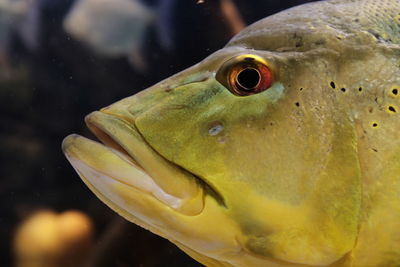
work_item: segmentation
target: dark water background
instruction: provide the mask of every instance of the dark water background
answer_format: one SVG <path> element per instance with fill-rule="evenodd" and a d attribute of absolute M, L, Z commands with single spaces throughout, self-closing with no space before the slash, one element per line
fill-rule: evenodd
<path fill-rule="evenodd" d="M 114 240 L 103 251 L 101 259 L 91 265 L 96 266 L 200 266 L 169 242 L 122 219 L 97 199 L 82 182 L 62 154 L 60 147 L 63 138 L 71 133 L 79 133 L 86 136 L 93 137 L 86 128 L 83 119 L 86 114 L 133 94 L 171 75 L 192 65 L 223 46 L 232 36 L 220 10 L 219 0 L 207 0 L 202 4 L 196 4 L 196 0 L 177 0 L 171 22 L 175 33 L 173 40 L 174 45 L 170 51 L 165 51 L 158 43 L 154 29 L 149 29 L 146 38 L 144 52 L 149 71 L 140 73 L 134 69 L 124 57 L 112 59 L 97 55 L 87 47 L 68 35 L 62 28 L 62 22 L 73 2 L 72 0 L 40 0 L 40 33 L 37 37 L 39 46 L 33 50 L 29 50 L 17 34 L 11 34 L 7 55 L 10 68 L 14 70 L 14 74 L 0 76 L 0 266 L 13 266 L 12 242 L 17 225 L 35 211 L 45 208 L 60 212 L 72 209 L 83 211 L 91 217 L 95 224 L 95 245 L 99 246 L 107 233 L 118 227 Z M 273 13 L 295 5 L 311 1 L 299 0 L 235 0 L 234 2 L 247 25 Z M 146 1 L 154 5 L 156 1 Z"/>

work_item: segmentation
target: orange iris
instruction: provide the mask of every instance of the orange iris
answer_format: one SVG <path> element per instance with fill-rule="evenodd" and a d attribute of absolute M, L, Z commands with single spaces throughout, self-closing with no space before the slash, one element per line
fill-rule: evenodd
<path fill-rule="evenodd" d="M 233 93 L 240 96 L 250 95 L 259 93 L 271 87 L 273 80 L 273 73 L 266 63 L 261 57 L 253 55 L 242 55 L 226 61 L 216 75 L 217 80 L 227 87 Z"/>

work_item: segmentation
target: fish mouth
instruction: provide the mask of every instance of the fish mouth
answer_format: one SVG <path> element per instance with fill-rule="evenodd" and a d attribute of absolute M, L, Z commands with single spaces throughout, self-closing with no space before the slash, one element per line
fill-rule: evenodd
<path fill-rule="evenodd" d="M 73 134 L 65 138 L 62 145 L 64 153 L 71 164 L 83 180 L 90 188 L 111 201 L 119 195 L 109 191 L 109 187 L 116 184 L 122 184 L 143 194 L 150 195 L 164 205 L 186 215 L 197 215 L 204 209 L 204 187 L 198 177 L 169 161 L 156 152 L 146 141 L 136 128 L 135 124 L 127 119 L 101 111 L 96 111 L 86 116 L 85 121 L 88 127 L 101 142 L 97 142 L 81 136 Z"/>

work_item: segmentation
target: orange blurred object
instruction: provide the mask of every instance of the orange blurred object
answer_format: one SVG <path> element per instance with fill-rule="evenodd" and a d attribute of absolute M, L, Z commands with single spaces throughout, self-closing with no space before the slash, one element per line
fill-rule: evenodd
<path fill-rule="evenodd" d="M 17 267 L 63 267 L 82 266 L 85 261 L 88 257 L 93 247 L 93 224 L 90 218 L 80 211 L 67 211 L 60 214 L 47 210 L 43 210 L 37 212 L 21 223 L 16 232 L 14 243 L 14 250 Z"/>

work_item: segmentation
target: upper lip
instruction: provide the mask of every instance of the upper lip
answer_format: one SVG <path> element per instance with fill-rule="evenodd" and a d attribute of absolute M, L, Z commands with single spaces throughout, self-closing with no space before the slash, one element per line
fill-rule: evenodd
<path fill-rule="evenodd" d="M 140 168 L 151 177 L 159 188 L 167 194 L 180 199 L 185 203 L 186 200 L 198 199 L 202 198 L 204 182 L 198 177 L 163 157 L 149 145 L 145 139 L 136 128 L 135 124 L 128 120 L 115 115 L 101 111 L 97 111 L 86 116 L 85 120 L 88 127 L 105 145 L 114 149 L 122 153 L 128 158 L 131 163 Z M 196 213 L 202 211 L 202 205 L 198 204 L 198 208 Z M 194 211 L 191 208 L 191 213 Z"/>
<path fill-rule="evenodd" d="M 98 114 L 97 111 L 96 113 L 92 113 L 88 115 L 85 117 L 85 121 L 88 127 L 91 131 L 103 144 L 116 150 L 120 152 L 126 156 L 130 161 L 139 167 L 142 168 L 140 165 L 124 147 L 124 144 L 109 132 L 101 122 L 101 121 L 95 118 L 94 118 L 93 114 Z M 127 123 L 124 119 L 120 118 L 117 118 L 122 122 Z"/>

